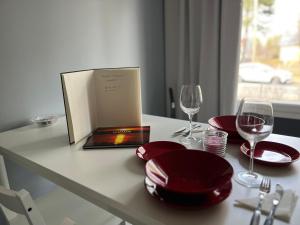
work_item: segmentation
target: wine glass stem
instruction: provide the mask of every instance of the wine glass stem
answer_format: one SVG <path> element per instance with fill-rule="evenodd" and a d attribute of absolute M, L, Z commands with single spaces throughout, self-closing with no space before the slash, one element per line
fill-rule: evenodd
<path fill-rule="evenodd" d="M 250 143 L 249 141 L 250 147 L 250 159 L 249 170 L 249 174 L 253 174 L 253 170 L 254 158 L 254 152 L 256 144 L 256 142 L 251 141 Z"/>
<path fill-rule="evenodd" d="M 188 136 L 189 138 L 192 137 L 192 119 L 193 115 L 192 114 L 188 114 L 189 120 L 189 135 Z"/>

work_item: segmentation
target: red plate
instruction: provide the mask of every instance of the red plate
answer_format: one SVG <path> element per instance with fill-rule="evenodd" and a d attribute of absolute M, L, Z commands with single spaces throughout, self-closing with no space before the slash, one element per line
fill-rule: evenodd
<path fill-rule="evenodd" d="M 175 142 L 165 141 L 157 141 L 153 142 L 147 143 L 141 146 L 136 149 L 136 154 L 138 157 L 139 158 L 145 161 L 147 161 L 161 154 L 175 150 L 186 149 L 186 147 L 180 144 Z"/>
<path fill-rule="evenodd" d="M 241 136 L 238 134 L 235 123 L 236 119 L 236 116 L 234 115 L 225 115 L 223 116 L 219 116 L 213 117 L 208 120 L 209 125 L 219 130 L 226 131 L 228 134 L 228 141 L 232 143 L 241 143 L 240 140 L 243 140 Z"/>
<path fill-rule="evenodd" d="M 197 194 L 210 192 L 222 186 L 230 180 L 233 174 L 233 168 L 225 159 L 214 154 L 208 152 L 197 150 L 189 150 L 182 151 L 175 151 L 162 154 L 148 161 L 145 166 L 146 176 L 155 184 L 169 191 L 180 193 Z"/>
<path fill-rule="evenodd" d="M 195 207 L 206 208 L 210 206 L 218 204 L 224 200 L 230 195 L 232 187 L 231 180 L 222 186 L 215 190 L 205 194 L 186 194 L 171 192 L 159 187 L 153 183 L 150 179 L 146 177 L 145 180 L 145 186 L 148 192 L 153 196 L 163 202 L 171 204 L 173 206 Z"/>
<path fill-rule="evenodd" d="M 267 141 L 262 141 L 257 143 L 254 153 L 254 160 L 258 163 L 265 164 L 263 165 L 278 166 L 285 166 L 290 164 L 295 161 L 299 158 L 299 152 L 295 149 L 287 145 L 279 143 Z M 249 143 L 245 142 L 246 143 L 242 144 L 240 148 L 242 153 L 247 156 L 250 157 Z"/>

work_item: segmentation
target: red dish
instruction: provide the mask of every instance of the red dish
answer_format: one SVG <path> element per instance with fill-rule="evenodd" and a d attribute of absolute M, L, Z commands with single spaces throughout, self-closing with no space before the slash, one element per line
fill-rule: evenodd
<path fill-rule="evenodd" d="M 222 186 L 230 180 L 233 174 L 233 167 L 223 158 L 211 153 L 202 151 L 189 149 L 184 151 L 175 151 L 162 154 L 148 161 L 145 166 L 146 176 L 154 183 L 158 186 L 164 189 L 178 193 L 194 194 L 207 193 L 212 191 Z"/>
<path fill-rule="evenodd" d="M 165 141 L 157 141 L 153 142 L 147 143 L 141 146 L 136 149 L 136 154 L 138 157 L 139 158 L 145 161 L 147 161 L 155 157 L 164 153 L 176 150 L 185 149 L 186 149 L 186 147 L 180 144 L 175 142 Z"/>
<path fill-rule="evenodd" d="M 279 143 L 267 141 L 260 141 L 262 142 L 258 142 L 255 148 L 254 155 L 254 160 L 258 163 L 271 166 L 285 166 L 290 164 L 295 161 L 299 158 L 299 152 L 295 149 L 287 145 Z M 241 145 L 240 149 L 243 154 L 249 157 L 250 157 L 249 143 L 245 141 L 245 143 Z"/>
<path fill-rule="evenodd" d="M 235 123 L 236 119 L 236 116 L 234 115 L 225 115 L 223 116 L 219 116 L 213 117 L 208 120 L 209 125 L 215 128 L 216 129 L 224 131 L 228 133 L 228 141 L 232 143 L 237 143 L 240 141 L 238 140 L 243 140 L 241 136 L 238 134 Z"/>
<path fill-rule="evenodd" d="M 154 197 L 159 200 L 177 207 L 193 207 L 206 208 L 218 204 L 224 200 L 230 195 L 232 187 L 231 180 L 222 186 L 215 190 L 205 194 L 186 194 L 171 192 L 159 187 L 153 183 L 150 179 L 146 177 L 145 180 L 145 186 L 148 192 Z"/>

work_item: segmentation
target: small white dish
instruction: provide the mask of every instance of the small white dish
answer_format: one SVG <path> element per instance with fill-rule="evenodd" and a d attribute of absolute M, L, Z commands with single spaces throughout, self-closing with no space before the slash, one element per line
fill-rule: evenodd
<path fill-rule="evenodd" d="M 32 123 L 37 124 L 37 125 L 42 127 L 49 126 L 53 124 L 57 121 L 58 117 L 58 116 L 50 114 L 51 115 L 40 115 L 35 117 L 31 119 Z"/>

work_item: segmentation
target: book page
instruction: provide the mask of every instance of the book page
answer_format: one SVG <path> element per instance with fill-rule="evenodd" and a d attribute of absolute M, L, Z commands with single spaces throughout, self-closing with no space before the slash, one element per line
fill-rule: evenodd
<path fill-rule="evenodd" d="M 103 69 L 95 71 L 96 94 L 97 116 L 97 127 L 127 126 L 141 126 L 141 97 L 140 76 L 140 72 L 139 68 L 120 68 L 118 69 Z"/>
<path fill-rule="evenodd" d="M 62 74 L 62 79 L 63 83 L 66 113 L 67 118 L 68 122 L 68 127 L 70 139 L 70 143 L 77 142 L 91 133 L 96 127 L 93 126 L 96 124 L 96 102 L 95 89 L 94 74 L 94 70 L 90 70 L 88 71 L 84 71 L 74 72 Z"/>

